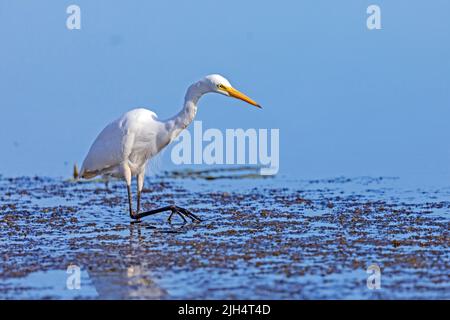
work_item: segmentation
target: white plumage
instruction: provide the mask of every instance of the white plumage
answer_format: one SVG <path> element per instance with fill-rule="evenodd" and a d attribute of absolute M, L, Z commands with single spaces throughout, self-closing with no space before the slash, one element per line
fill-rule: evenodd
<path fill-rule="evenodd" d="M 84 161 L 81 171 L 82 177 L 97 175 L 109 175 L 117 177 L 122 177 L 120 166 L 122 162 L 127 162 L 130 167 L 132 176 L 136 175 L 144 169 L 148 159 L 157 154 L 161 149 L 162 141 L 158 141 L 158 132 L 163 130 L 164 124 L 158 121 L 155 113 L 146 109 L 140 108 L 129 111 L 116 120 L 106 126 L 93 143 Z M 161 140 L 161 135 L 159 135 L 159 140 Z"/>
<path fill-rule="evenodd" d="M 148 160 L 152 158 L 168 144 L 184 129 L 191 123 L 196 114 L 198 101 L 203 94 L 214 92 L 240 99 L 258 107 L 258 104 L 231 86 L 227 79 L 219 75 L 209 75 L 189 87 L 185 97 L 184 107 L 176 116 L 164 121 L 159 120 L 154 112 L 146 109 L 140 108 L 129 111 L 116 120 L 106 126 L 97 137 L 91 147 L 83 163 L 80 176 L 87 179 L 100 175 L 107 175 L 122 178 L 126 181 L 128 193 L 130 216 L 134 219 L 138 219 L 143 216 L 153 214 L 148 212 L 139 214 L 141 192 L 143 187 L 145 171 Z M 136 214 L 133 212 L 130 186 L 133 175 L 137 177 L 137 191 L 138 197 Z M 188 216 L 193 214 L 182 208 L 172 206 L 168 209 L 177 214 Z"/>

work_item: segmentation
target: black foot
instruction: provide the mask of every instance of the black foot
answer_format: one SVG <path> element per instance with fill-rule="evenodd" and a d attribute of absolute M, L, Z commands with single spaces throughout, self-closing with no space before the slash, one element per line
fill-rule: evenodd
<path fill-rule="evenodd" d="M 176 214 L 180 216 L 186 224 L 187 221 L 186 218 L 190 218 L 193 222 L 201 222 L 201 219 L 199 218 L 191 212 L 186 209 L 173 205 L 172 205 L 164 207 L 144 212 L 136 213 L 130 213 L 130 215 L 131 219 L 136 220 L 136 223 L 140 219 L 147 216 L 152 215 L 163 212 L 170 211 L 171 211 L 171 213 L 168 219 L 169 223 L 171 220 L 173 215 Z"/>
<path fill-rule="evenodd" d="M 201 219 L 188 210 L 174 205 L 173 204 L 170 208 L 171 213 L 168 218 L 168 221 L 171 222 L 172 217 L 174 214 L 178 214 L 183 220 L 185 223 L 187 222 L 186 217 L 191 219 L 192 222 L 201 222 Z"/>

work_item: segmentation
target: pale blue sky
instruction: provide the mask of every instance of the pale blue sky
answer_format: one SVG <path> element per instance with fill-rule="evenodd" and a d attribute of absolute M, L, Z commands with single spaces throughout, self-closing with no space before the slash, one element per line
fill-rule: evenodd
<path fill-rule="evenodd" d="M 197 117 L 205 128 L 280 128 L 280 173 L 305 178 L 365 175 L 397 176 L 421 179 L 450 179 L 450 2 L 445 0 L 419 1 L 369 1 L 357 0 L 335 1 L 168 1 L 49 1 L 0 0 L 0 107 L 2 118 L 0 129 L 0 173 L 7 176 L 36 174 L 52 176 L 70 175 L 72 162 L 81 162 L 94 138 L 105 124 L 134 107 L 149 107 L 163 119 L 175 114 L 181 106 L 186 88 L 192 82 L 209 73 L 220 73 L 264 106 L 264 110 L 257 110 L 218 95 L 210 95 L 201 100 Z M 369 31 L 366 27 L 366 7 L 373 3 L 381 5 L 383 30 Z M 66 30 L 66 7 L 72 3 L 80 5 L 82 12 L 82 30 Z"/>

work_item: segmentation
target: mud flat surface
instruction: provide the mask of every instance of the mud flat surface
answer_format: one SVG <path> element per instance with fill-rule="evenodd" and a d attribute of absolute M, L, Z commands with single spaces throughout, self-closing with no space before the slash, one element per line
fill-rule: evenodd
<path fill-rule="evenodd" d="M 130 223 L 126 203 L 126 191 L 122 182 L 110 182 L 107 188 L 103 182 L 78 182 L 39 177 L 0 178 L 0 299 L 32 298 L 67 299 L 87 298 L 92 299 L 258 299 L 349 299 L 409 299 L 450 299 L 449 219 L 450 215 L 450 188 L 403 188 L 398 178 L 342 178 L 309 181 L 280 177 L 269 179 L 257 179 L 249 173 L 236 178 L 236 172 L 201 172 L 180 172 L 147 179 L 143 196 L 144 210 L 172 203 L 188 208 L 205 220 L 200 223 L 184 223 L 175 217 L 170 225 L 167 221 L 168 213 L 145 218 L 140 224 Z M 374 263 L 381 268 L 381 289 L 368 290 L 366 268 Z M 67 273 L 68 266 L 78 266 L 80 270 L 80 289 L 69 290 L 66 283 L 72 274 Z"/>

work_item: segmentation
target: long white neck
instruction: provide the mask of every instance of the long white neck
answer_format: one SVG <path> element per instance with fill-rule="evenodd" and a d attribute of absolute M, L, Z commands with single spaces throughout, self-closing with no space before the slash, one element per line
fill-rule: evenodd
<path fill-rule="evenodd" d="M 197 82 L 189 87 L 186 93 L 185 97 L 184 106 L 182 110 L 176 115 L 165 122 L 165 126 L 168 133 L 169 140 L 167 143 L 171 142 L 174 139 L 179 135 L 181 131 L 185 129 L 193 120 L 196 114 L 197 110 L 197 104 L 202 95 L 208 92 L 207 88 L 203 84 L 202 82 Z"/>

